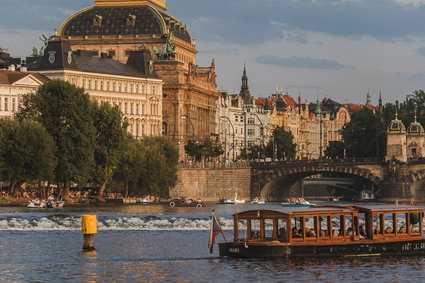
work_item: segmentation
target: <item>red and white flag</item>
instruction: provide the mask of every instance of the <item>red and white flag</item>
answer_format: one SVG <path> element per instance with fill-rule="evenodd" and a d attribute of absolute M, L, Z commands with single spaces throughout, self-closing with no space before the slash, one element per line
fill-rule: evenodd
<path fill-rule="evenodd" d="M 212 212 L 212 223 L 210 231 L 210 235 L 209 242 L 210 253 L 213 253 L 213 247 L 215 243 L 215 237 L 220 234 L 222 234 L 225 241 L 225 237 L 218 219 L 217 219 L 214 209 Z"/>

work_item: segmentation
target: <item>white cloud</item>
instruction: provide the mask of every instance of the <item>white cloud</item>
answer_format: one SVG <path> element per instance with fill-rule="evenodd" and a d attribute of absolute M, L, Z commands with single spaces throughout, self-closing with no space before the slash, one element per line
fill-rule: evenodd
<path fill-rule="evenodd" d="M 424 5 L 425 5 L 425 0 L 393 0 L 396 2 L 402 5 L 405 5 L 417 7 Z"/>

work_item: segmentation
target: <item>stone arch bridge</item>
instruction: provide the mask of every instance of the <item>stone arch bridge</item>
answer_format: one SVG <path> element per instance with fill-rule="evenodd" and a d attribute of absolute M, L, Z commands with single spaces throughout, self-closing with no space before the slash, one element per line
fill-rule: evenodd
<path fill-rule="evenodd" d="M 400 200 L 411 201 L 409 200 L 421 201 L 425 200 L 425 162 L 416 160 L 408 163 L 401 163 L 397 161 L 384 162 L 383 160 L 373 159 L 328 160 L 325 159 L 321 160 L 306 160 L 290 162 L 259 162 L 251 164 L 251 195 L 256 196 L 260 195 L 265 197 L 270 200 L 279 200 L 296 195 L 301 188 L 294 187 L 298 181 L 306 177 L 319 174 L 330 174 L 334 176 L 354 178 L 359 179 L 373 187 L 380 190 L 383 200 Z"/>
<path fill-rule="evenodd" d="M 298 181 L 309 176 L 320 174 L 327 174 L 339 178 L 347 178 L 363 182 L 369 186 L 380 190 L 383 200 L 391 201 L 395 200 L 406 201 L 425 201 L 425 160 L 412 160 L 406 163 L 395 161 L 384 162 L 383 160 L 371 159 L 354 159 L 352 160 L 304 160 L 288 162 L 256 162 L 212 163 L 181 164 L 178 171 L 179 178 L 177 186 L 170 190 L 170 196 L 184 196 L 190 198 L 201 198 L 206 201 L 216 201 L 219 197 L 232 198 L 237 193 L 239 198 L 250 199 L 260 195 L 265 197 L 269 200 L 279 201 L 291 196 L 301 196 L 297 187 Z"/>

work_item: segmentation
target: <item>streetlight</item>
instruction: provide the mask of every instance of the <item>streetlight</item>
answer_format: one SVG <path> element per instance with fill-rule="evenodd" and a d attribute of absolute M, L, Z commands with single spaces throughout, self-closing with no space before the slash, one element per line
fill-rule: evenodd
<path fill-rule="evenodd" d="M 235 161 L 235 130 L 234 126 L 231 121 L 227 116 L 221 116 L 222 119 L 227 119 L 231 126 L 232 127 L 233 135 L 232 147 L 233 153 L 233 161 Z"/>
<path fill-rule="evenodd" d="M 185 115 L 181 115 L 180 118 L 184 119 L 188 119 L 191 125 L 192 129 L 192 139 L 194 142 L 195 132 L 195 131 L 193 123 L 191 118 L 189 117 L 191 116 Z"/>

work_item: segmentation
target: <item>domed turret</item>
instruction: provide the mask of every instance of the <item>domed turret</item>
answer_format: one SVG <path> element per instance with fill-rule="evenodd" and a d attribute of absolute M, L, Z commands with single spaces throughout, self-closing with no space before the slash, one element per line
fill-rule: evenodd
<path fill-rule="evenodd" d="M 409 135 L 424 135 L 424 130 L 423 126 L 419 123 L 417 121 L 417 117 L 415 112 L 415 115 L 414 122 L 410 124 L 407 131 Z"/>
<path fill-rule="evenodd" d="M 388 133 L 405 133 L 406 131 L 406 129 L 404 125 L 401 120 L 398 119 L 398 115 L 396 112 L 396 116 L 394 120 L 392 120 L 388 127 Z"/>

